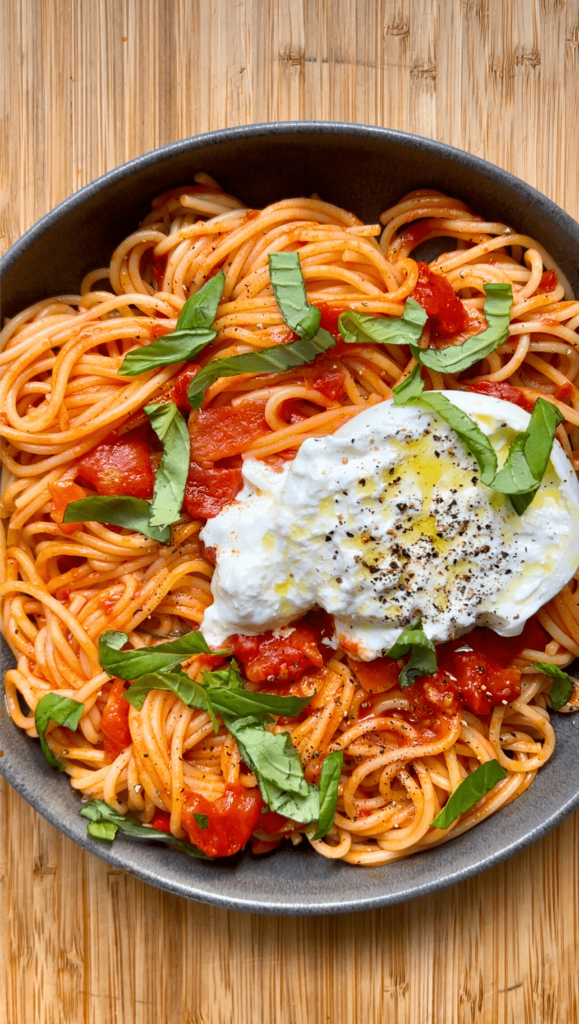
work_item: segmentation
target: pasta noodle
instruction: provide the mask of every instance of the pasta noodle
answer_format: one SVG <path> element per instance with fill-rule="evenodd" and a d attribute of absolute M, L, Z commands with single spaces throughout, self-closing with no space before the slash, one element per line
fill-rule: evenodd
<path fill-rule="evenodd" d="M 85 799 L 98 798 L 148 824 L 163 811 L 175 838 L 187 839 L 182 810 L 188 793 L 216 802 L 232 786 L 255 792 L 258 779 L 244 766 L 235 741 L 222 724 L 216 735 L 208 713 L 184 705 L 173 692 L 150 691 L 141 709 L 128 710 L 129 741 L 116 750 L 101 725 L 115 685 L 99 665 L 97 639 L 107 629 L 126 631 L 135 650 L 198 628 L 211 597 L 212 564 L 198 538 L 204 519 L 184 513 L 166 546 L 138 532 L 88 521 L 64 530 L 54 516 L 54 493 L 79 479 L 79 462 L 103 444 L 144 430 L 146 403 L 170 398 L 184 367 L 180 362 L 126 378 L 117 373 L 126 353 L 173 329 L 185 300 L 222 268 L 226 278 L 215 324 L 216 338 L 194 361 L 199 364 L 284 343 L 292 338 L 271 291 L 268 253 L 298 250 L 309 302 L 321 307 L 327 322 L 340 309 L 398 317 L 420 279 L 415 247 L 432 240 L 442 251 L 429 268 L 444 275 L 468 312 L 469 327 L 459 340 L 484 328 L 484 283 L 511 283 L 515 295 L 508 340 L 475 367 L 457 376 L 424 370 L 427 387 L 453 390 L 482 381 L 513 384 L 528 401 L 539 395 L 554 403 L 566 418 L 556 434 L 579 470 L 579 309 L 562 274 L 540 244 L 499 222 L 483 221 L 459 201 L 429 190 L 411 193 L 382 215 L 380 224 L 364 225 L 355 215 L 314 197 L 283 200 L 258 212 L 225 194 L 207 175 L 197 175 L 195 186 L 173 189 L 158 198 L 140 227 L 117 247 L 109 266 L 87 274 L 77 295 L 61 295 L 37 303 L 5 323 L 1 333 L 0 394 L 3 478 L 0 579 L 3 631 L 18 663 L 5 674 L 6 699 L 14 723 L 35 738 L 34 707 L 49 691 L 82 702 L 84 708 L 77 731 L 52 723 L 47 730 L 48 746 L 62 762 L 73 787 Z M 300 755 L 308 782 L 318 782 L 324 755 L 341 749 L 344 759 L 335 822 L 324 839 L 310 841 L 319 855 L 362 866 L 394 861 L 457 836 L 523 794 L 555 748 L 547 695 L 551 680 L 532 668 L 537 659 L 563 668 L 579 655 L 579 594 L 575 578 L 538 614 L 540 649 L 523 649 L 515 659 L 522 681 L 520 696 L 480 716 L 463 707 L 431 708 L 427 729 L 406 689 L 370 692 L 356 676 L 356 663 L 340 650 L 308 675 L 306 691 L 298 679 L 284 693 L 317 692 L 298 719 L 271 727 L 287 732 Z M 265 376 L 245 373 L 216 380 L 206 392 L 204 410 L 245 407 L 248 401 L 261 404 L 263 427 L 246 442 L 241 456 L 279 463 L 293 457 L 305 439 L 327 435 L 364 409 L 385 399 L 414 366 L 406 347 L 366 343 L 340 349 L 330 362 L 342 390 L 333 392 L 307 367 Z M 497 759 L 507 777 L 445 831 L 430 825 L 448 797 L 477 765 Z M 253 828 L 253 851 L 266 853 L 284 836 L 299 844 L 308 827 L 282 820 Z M 189 678 L 199 680 L 207 662 L 201 654 L 185 663 Z"/>

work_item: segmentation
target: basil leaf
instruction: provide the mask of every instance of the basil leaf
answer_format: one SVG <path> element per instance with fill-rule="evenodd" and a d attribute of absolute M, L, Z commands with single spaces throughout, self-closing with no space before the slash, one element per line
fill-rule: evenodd
<path fill-rule="evenodd" d="M 465 778 L 451 795 L 444 807 L 431 823 L 432 827 L 446 829 L 462 814 L 469 810 L 473 806 L 500 781 L 507 777 L 507 773 L 497 760 L 493 759 L 483 763 Z"/>
<path fill-rule="evenodd" d="M 338 796 L 338 790 L 343 763 L 343 751 L 336 751 L 327 756 L 323 762 L 320 780 L 320 794 L 319 798 L 320 804 L 318 824 L 318 828 L 313 836 L 313 840 L 320 840 L 328 833 L 333 824 L 335 815 Z"/>
<path fill-rule="evenodd" d="M 100 841 L 110 842 L 114 839 L 118 829 L 118 826 L 111 822 L 104 821 L 98 822 L 90 821 L 87 825 L 87 834 Z"/>
<path fill-rule="evenodd" d="M 421 617 L 408 629 L 403 631 L 385 656 L 395 659 L 402 658 L 410 653 L 410 659 L 399 675 L 400 686 L 404 688 L 412 686 L 417 678 L 421 676 L 434 674 L 437 669 L 437 662 L 435 646 L 423 631 Z"/>
<path fill-rule="evenodd" d="M 132 376 L 156 368 L 189 359 L 198 354 L 218 336 L 212 328 L 225 281 L 225 274 L 221 271 L 204 284 L 198 292 L 187 299 L 182 309 L 174 331 L 149 344 L 133 350 L 126 355 L 118 372 L 119 376 Z"/>
<path fill-rule="evenodd" d="M 462 344 L 450 346 L 444 349 L 420 349 L 411 344 L 411 352 L 415 359 L 427 367 L 440 373 L 458 373 L 468 368 L 495 350 L 507 339 L 510 320 L 510 312 L 513 300 L 512 285 L 503 283 L 484 284 L 486 298 L 483 307 L 488 326 L 482 333 L 470 337 Z"/>
<path fill-rule="evenodd" d="M 292 820 L 305 824 L 317 822 L 320 814 L 320 797 L 318 785 L 313 784 L 309 785 L 304 795 L 294 793 L 284 790 L 276 784 L 262 778 L 257 774 L 261 792 L 270 809 Z"/>
<path fill-rule="evenodd" d="M 211 329 L 216 316 L 225 283 L 225 272 L 221 270 L 211 278 L 193 295 L 185 301 L 176 325 L 176 331 L 202 331 Z"/>
<path fill-rule="evenodd" d="M 274 734 L 268 731 L 262 721 L 254 716 L 237 719 L 226 716 L 222 719 L 226 727 L 236 739 L 243 760 L 257 775 L 264 800 L 269 803 L 265 793 L 268 783 L 272 782 L 282 790 L 305 797 L 308 792 L 308 785 L 304 777 L 302 762 L 297 751 L 293 746 L 289 734 L 285 732 Z"/>
<path fill-rule="evenodd" d="M 151 526 L 149 522 L 150 503 L 145 500 L 129 496 L 102 496 L 98 495 L 69 503 L 64 511 L 63 523 L 78 522 L 96 522 L 116 525 L 140 532 L 154 540 L 164 544 L 171 541 L 171 532 L 168 526 L 162 527 Z"/>
<path fill-rule="evenodd" d="M 153 429 L 163 445 L 163 454 L 156 474 L 153 497 L 149 511 L 149 527 L 167 527 L 180 519 L 189 467 L 190 445 L 190 435 L 184 418 L 175 404 L 171 403 L 144 406 L 144 408 Z"/>
<path fill-rule="evenodd" d="M 110 823 L 115 826 L 117 830 L 129 836 L 148 840 L 165 842 L 186 853 L 190 856 L 211 860 L 209 857 L 192 844 L 175 838 L 172 834 L 134 821 L 120 814 L 112 807 L 100 799 L 92 799 L 80 809 L 79 814 L 93 823 Z M 87 832 L 97 838 L 94 832 L 87 827 Z"/>
<path fill-rule="evenodd" d="M 401 317 L 380 317 L 352 311 L 347 311 L 341 314 L 338 320 L 338 326 L 345 343 L 374 343 L 399 345 L 404 344 L 411 344 L 419 340 L 424 326 L 427 320 L 427 315 L 422 306 L 410 297 L 405 304 L 403 313 Z"/>
<path fill-rule="evenodd" d="M 190 707 L 205 711 L 209 714 L 215 733 L 219 733 L 219 725 L 215 714 L 210 696 L 200 684 L 191 679 L 183 672 L 160 671 L 146 674 L 138 678 L 123 695 L 126 700 L 138 710 L 142 709 L 147 695 L 151 690 L 172 691 L 185 704 Z"/>
<path fill-rule="evenodd" d="M 72 699 L 52 693 L 47 693 L 39 700 L 35 710 L 35 726 L 38 733 L 42 749 L 48 763 L 62 772 L 64 767 L 59 759 L 53 754 L 48 745 L 45 734 L 50 719 L 60 725 L 76 731 L 84 708 L 84 704 Z"/>
<path fill-rule="evenodd" d="M 302 338 L 310 340 L 315 336 L 319 328 L 321 316 L 320 310 L 307 302 L 305 285 L 297 252 L 275 252 L 268 255 L 270 278 L 275 298 L 285 323 Z"/>
<path fill-rule="evenodd" d="M 204 670 L 202 673 L 202 681 L 204 686 L 209 689 L 217 687 L 224 687 L 238 689 L 244 689 L 243 679 L 240 674 L 236 659 L 232 659 L 226 666 L 212 671 Z"/>
<path fill-rule="evenodd" d="M 554 680 L 549 691 L 548 695 L 551 705 L 554 710 L 558 710 L 569 702 L 574 690 L 574 685 L 571 677 L 557 666 L 549 663 L 533 662 L 533 667 L 544 674 L 551 676 Z"/>
<path fill-rule="evenodd" d="M 481 480 L 485 485 L 494 487 L 495 476 L 497 469 L 497 459 L 495 451 L 487 437 L 471 417 L 452 403 L 447 397 L 438 392 L 426 392 L 421 397 L 421 402 L 436 412 L 456 433 L 464 445 L 474 456 L 478 464 L 481 475 Z"/>
<path fill-rule="evenodd" d="M 194 654 L 213 654 L 222 655 L 230 651 L 211 651 L 201 631 L 192 631 L 174 640 L 162 643 L 157 646 L 126 651 L 120 650 L 128 640 L 128 635 L 124 632 L 108 630 L 99 636 L 99 661 L 102 668 L 110 675 L 126 680 L 132 680 L 145 674 L 164 670 L 169 671 Z"/>
<path fill-rule="evenodd" d="M 263 374 L 285 372 L 294 368 L 313 362 L 317 356 L 335 345 L 337 341 L 327 332 L 320 329 L 313 339 L 301 338 L 297 341 L 275 346 L 256 352 L 249 352 L 227 358 L 219 359 L 207 364 L 190 382 L 187 394 L 190 405 L 195 409 L 199 409 L 202 403 L 205 391 L 219 378 L 245 373 Z"/>
<path fill-rule="evenodd" d="M 527 430 L 516 437 L 510 447 L 507 458 L 503 466 L 496 475 L 492 485 L 495 490 L 508 495 L 516 512 L 521 515 L 531 503 L 538 489 L 549 462 L 557 426 L 565 419 L 557 407 L 543 399 L 538 399 L 535 404 Z"/>
<path fill-rule="evenodd" d="M 198 826 L 202 830 L 206 830 L 209 825 L 209 819 L 207 815 L 199 814 L 194 812 L 194 818 Z"/>
<path fill-rule="evenodd" d="M 397 406 L 402 406 L 411 404 L 422 397 L 424 390 L 424 383 L 421 376 L 421 365 L 417 363 L 408 377 L 393 389 L 392 394 L 393 403 Z"/>
<path fill-rule="evenodd" d="M 272 714 L 294 718 L 305 707 L 315 694 L 302 698 L 295 696 L 281 696 L 263 693 L 253 693 L 244 689 L 231 689 L 218 688 L 210 690 L 211 700 L 216 711 L 222 714 L 238 717 Z"/>
<path fill-rule="evenodd" d="M 217 333 L 211 329 L 204 331 L 177 331 L 169 333 L 147 345 L 131 350 L 125 357 L 118 371 L 119 376 L 128 377 L 140 374 L 149 370 L 192 359 L 217 337 Z"/>

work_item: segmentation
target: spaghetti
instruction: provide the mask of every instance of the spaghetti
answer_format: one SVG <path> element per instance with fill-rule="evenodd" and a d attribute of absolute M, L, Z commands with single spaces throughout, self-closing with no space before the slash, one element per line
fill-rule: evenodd
<path fill-rule="evenodd" d="M 84 706 L 77 730 L 50 723 L 46 740 L 83 799 L 96 799 L 219 856 L 240 849 L 251 835 L 253 852 L 268 852 L 285 837 L 299 844 L 311 829 L 263 808 L 256 776 L 243 762 L 235 739 L 221 722 L 216 735 L 209 713 L 184 704 L 174 692 L 151 689 L 139 711 L 124 700 L 125 683 L 101 670 L 97 646 L 100 635 L 111 629 L 127 633 L 130 649 L 148 648 L 198 628 L 211 601 L 212 563 L 198 537 L 206 519 L 236 495 L 241 459 L 256 458 L 277 466 L 292 458 L 305 440 L 330 434 L 361 411 L 384 400 L 415 365 L 404 345 L 340 344 L 310 365 L 269 375 L 244 373 L 218 379 L 206 390 L 202 413 L 188 412 L 193 452 L 182 517 L 165 546 L 140 533 L 96 522 L 62 523 L 65 506 L 87 494 L 129 494 L 149 499 L 160 457 L 143 408 L 150 402 L 174 401 L 184 411 L 186 387 L 200 364 L 292 341 L 269 283 L 268 254 L 298 250 L 309 302 L 322 310 L 322 326 L 338 339 L 337 317 L 345 310 L 399 318 L 410 295 L 430 314 L 424 337 L 433 346 L 455 344 L 484 329 L 484 284 L 508 283 L 514 296 L 508 339 L 476 366 L 456 376 L 423 369 L 427 388 L 453 390 L 468 387 L 531 407 L 538 396 L 553 402 L 565 417 L 556 434 L 576 470 L 579 466 L 579 305 L 549 254 L 532 239 L 499 222 L 483 221 L 461 202 L 428 189 L 408 194 L 373 225 L 317 198 L 283 200 L 260 211 L 247 209 L 202 173 L 194 185 L 171 190 L 154 201 L 150 215 L 114 252 L 110 266 L 87 274 L 79 293 L 40 301 L 7 322 L 2 332 L 0 395 L 3 475 L 1 580 L 3 631 L 18 662 L 6 675 L 5 690 L 12 721 L 34 738 L 36 705 L 49 692 L 73 699 Z M 472 710 L 454 693 L 421 680 L 409 690 L 339 651 L 326 655 L 320 641 L 325 624 L 314 616 L 303 624 L 296 672 L 270 671 L 275 652 L 238 637 L 236 650 L 249 691 L 314 696 L 294 720 L 278 719 L 269 730 L 289 733 L 309 783 L 317 782 L 328 753 L 344 751 L 334 825 L 313 846 L 321 856 L 366 866 L 393 861 L 460 835 L 522 794 L 555 749 L 547 695 L 551 680 L 532 666 L 537 661 L 564 668 L 579 654 L 579 592 L 574 578 L 516 639 L 483 654 L 510 697 Z M 190 365 L 172 364 L 128 377 L 118 376 L 125 354 L 174 330 L 182 305 L 221 269 L 226 278 L 214 326 L 216 337 Z M 445 830 L 431 826 L 448 797 L 475 768 L 497 759 L 507 776 Z M 455 240 L 428 266 L 412 256 L 418 244 L 435 239 Z M 222 662 L 199 653 L 184 663 L 191 681 Z"/>

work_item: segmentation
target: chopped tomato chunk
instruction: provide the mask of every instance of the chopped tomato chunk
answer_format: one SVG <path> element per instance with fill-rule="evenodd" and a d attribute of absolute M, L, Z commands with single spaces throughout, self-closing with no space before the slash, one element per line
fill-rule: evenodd
<path fill-rule="evenodd" d="M 277 812 L 271 811 L 260 814 L 258 823 L 258 827 L 262 829 L 269 834 L 273 834 L 283 831 L 288 824 L 288 819 Z"/>
<path fill-rule="evenodd" d="M 418 262 L 418 281 L 410 296 L 421 304 L 431 320 L 432 339 L 451 337 L 466 330 L 469 323 L 467 310 L 459 298 L 455 296 L 453 288 L 444 276 L 431 270 L 425 262 Z"/>
<path fill-rule="evenodd" d="M 166 832 L 170 832 L 170 826 L 171 816 L 169 812 L 156 808 L 150 824 L 155 829 Z"/>
<path fill-rule="evenodd" d="M 535 404 L 527 398 L 519 389 L 507 382 L 502 382 L 483 380 L 471 385 L 467 386 L 467 391 L 481 394 L 511 402 L 530 412 Z"/>
<path fill-rule="evenodd" d="M 199 371 L 201 367 L 193 363 L 189 363 L 182 369 L 173 382 L 171 396 L 169 400 L 174 402 L 179 408 L 189 410 L 189 405 L 187 395 L 187 391 L 189 384 Z"/>
<path fill-rule="evenodd" d="M 238 405 L 202 410 L 197 419 L 190 427 L 191 447 L 192 458 L 199 464 L 208 464 L 242 453 L 251 442 L 269 431 L 269 427 L 264 417 L 265 402 L 249 400 Z"/>
<path fill-rule="evenodd" d="M 338 327 L 338 320 L 340 315 L 347 310 L 345 306 L 332 306 L 330 303 L 318 303 L 318 308 L 321 314 L 320 327 L 328 332 L 337 340 L 341 340 L 341 334 Z"/>
<path fill-rule="evenodd" d="M 422 687 L 425 700 L 438 709 L 446 713 L 454 713 L 459 705 L 457 685 L 455 681 L 449 674 L 439 670 L 431 676 L 422 678 Z"/>
<path fill-rule="evenodd" d="M 78 523 L 63 523 L 63 519 L 64 513 L 68 504 L 86 497 L 86 493 L 84 489 L 75 483 L 69 480 L 63 480 L 47 484 L 52 501 L 50 514 L 53 521 L 59 525 L 62 532 L 67 535 L 72 534 L 78 527 Z"/>
<path fill-rule="evenodd" d="M 275 637 L 271 631 L 255 636 L 236 634 L 229 638 L 228 645 L 232 648 L 234 656 L 240 660 L 244 667 L 248 679 L 252 682 L 284 682 L 297 679 L 307 668 L 323 666 L 323 657 L 318 646 L 315 627 L 302 622 L 286 636 Z"/>
<path fill-rule="evenodd" d="M 426 701 L 445 711 L 453 711 L 458 705 L 465 705 L 477 714 L 488 714 L 494 706 L 511 702 L 517 698 L 520 692 L 521 670 L 512 664 L 525 647 L 541 651 L 549 638 L 536 619 L 532 619 L 527 622 L 521 635 L 517 637 L 501 637 L 488 628 L 476 628 L 461 638 L 437 646 L 438 671 L 434 674 L 420 678 L 415 685 Z"/>
<path fill-rule="evenodd" d="M 397 685 L 400 670 L 396 659 L 382 657 L 370 662 L 355 661 L 349 658 L 349 664 L 363 689 L 372 694 L 385 692 Z"/>
<path fill-rule="evenodd" d="M 537 619 L 533 617 L 527 621 L 521 635 L 514 637 L 502 637 L 487 628 L 476 628 L 462 637 L 437 646 L 438 671 L 432 675 L 422 677 L 407 691 L 415 716 L 427 715 L 429 706 L 446 713 L 454 712 L 457 707 L 466 705 L 476 714 L 487 715 L 495 706 L 513 702 L 520 694 L 521 670 L 512 663 L 525 648 L 542 652 L 550 638 Z"/>
<path fill-rule="evenodd" d="M 537 290 L 538 294 L 553 292 L 558 286 L 558 280 L 556 274 L 553 270 L 548 270 L 543 272 L 539 286 Z"/>
<path fill-rule="evenodd" d="M 182 823 L 188 834 L 191 842 L 210 857 L 224 857 L 233 855 L 244 847 L 260 820 L 263 800 L 258 789 L 249 789 L 239 786 L 231 786 L 226 788 L 224 795 L 213 802 L 198 794 L 189 792 L 184 797 L 182 813 Z M 200 827 L 204 822 L 195 818 L 195 814 L 208 818 L 207 828 Z"/>
<path fill-rule="evenodd" d="M 459 696 L 475 714 L 488 714 L 494 706 L 515 700 L 520 694 L 521 671 L 516 668 L 503 668 L 493 660 L 492 655 L 488 657 L 475 651 L 455 651 L 453 655 L 455 677 L 458 685 Z"/>
<path fill-rule="evenodd" d="M 132 741 L 128 720 L 130 708 L 128 701 L 124 700 L 123 695 L 125 691 L 125 681 L 116 678 L 111 686 L 101 720 L 101 730 L 104 735 L 104 744 L 105 752 L 114 760 Z"/>
<path fill-rule="evenodd" d="M 140 498 L 150 498 L 153 492 L 154 480 L 148 445 L 143 440 L 120 438 L 112 442 L 104 442 L 98 445 L 79 461 L 78 476 L 93 486 L 100 495 L 129 495 Z"/>
<path fill-rule="evenodd" d="M 237 468 L 204 468 L 191 461 L 184 497 L 184 509 L 194 518 L 213 518 L 227 505 L 231 502 L 242 487 L 242 477 L 241 470 Z"/>

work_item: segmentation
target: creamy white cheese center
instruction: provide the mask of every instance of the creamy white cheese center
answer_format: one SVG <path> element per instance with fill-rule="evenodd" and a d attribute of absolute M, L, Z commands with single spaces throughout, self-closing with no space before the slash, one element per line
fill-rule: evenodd
<path fill-rule="evenodd" d="M 278 473 L 256 460 L 246 459 L 243 470 L 245 485 L 237 499 L 204 527 L 200 537 L 215 550 L 217 564 L 212 583 L 213 603 L 207 610 L 201 627 L 210 645 L 220 645 L 233 633 L 256 634 L 288 625 L 316 604 L 335 616 L 336 642 L 366 661 L 385 654 L 402 630 L 421 615 L 426 634 L 437 643 L 461 635 L 476 624 L 489 626 L 502 635 L 520 634 L 526 619 L 562 588 L 579 567 L 579 482 L 558 441 L 554 444 L 550 466 L 534 500 L 521 518 L 514 512 L 508 499 L 480 483 L 478 465 L 453 432 L 435 413 L 386 401 L 365 411 L 329 437 L 307 440 L 289 467 Z M 446 398 L 472 416 L 490 440 L 502 464 L 514 435 L 527 427 L 530 415 L 511 403 L 467 392 L 445 392 Z"/>

